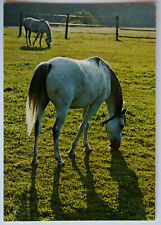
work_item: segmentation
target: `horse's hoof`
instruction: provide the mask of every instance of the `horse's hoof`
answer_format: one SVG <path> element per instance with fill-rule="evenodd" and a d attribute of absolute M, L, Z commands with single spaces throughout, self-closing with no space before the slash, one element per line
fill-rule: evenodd
<path fill-rule="evenodd" d="M 33 158 L 31 162 L 32 167 L 33 166 L 37 166 L 38 164 L 38 159 L 37 158 Z"/>
<path fill-rule="evenodd" d="M 92 148 L 88 146 L 85 147 L 85 152 L 88 153 L 90 153 L 92 150 Z"/>
<path fill-rule="evenodd" d="M 65 162 L 62 160 L 61 159 L 58 163 L 58 166 L 62 168 L 63 167 L 65 166 Z"/>
<path fill-rule="evenodd" d="M 117 147 L 113 147 L 110 143 L 109 146 L 110 147 L 112 151 L 118 151 L 119 149 L 119 147 L 115 148 Z"/>
<path fill-rule="evenodd" d="M 71 149 L 70 151 L 69 149 L 68 154 L 70 158 L 75 158 L 75 151 L 74 153 Z"/>

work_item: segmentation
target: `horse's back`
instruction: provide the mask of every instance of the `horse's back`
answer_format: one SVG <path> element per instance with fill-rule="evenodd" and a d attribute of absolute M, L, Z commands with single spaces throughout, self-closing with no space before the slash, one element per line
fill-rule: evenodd
<path fill-rule="evenodd" d="M 56 104 L 56 99 L 62 98 L 65 104 L 70 105 L 71 108 L 85 107 L 93 103 L 94 101 L 105 100 L 106 96 L 108 92 L 108 82 L 110 82 L 108 74 L 105 71 L 103 67 L 98 65 L 99 58 L 95 57 L 84 60 L 78 60 L 61 57 L 57 57 L 49 61 L 52 67 L 47 77 L 47 91 L 50 99 Z"/>
<path fill-rule="evenodd" d="M 45 21 L 43 20 L 39 20 L 34 18 L 28 17 L 26 18 L 24 18 L 24 26 L 30 30 L 32 32 L 37 32 L 35 33 L 39 32 L 41 33 L 46 31 L 47 28 L 46 27 Z"/>
<path fill-rule="evenodd" d="M 39 20 L 29 17 L 26 18 L 25 17 L 23 21 L 24 25 L 29 26 L 29 24 L 30 24 L 34 22 Z"/>

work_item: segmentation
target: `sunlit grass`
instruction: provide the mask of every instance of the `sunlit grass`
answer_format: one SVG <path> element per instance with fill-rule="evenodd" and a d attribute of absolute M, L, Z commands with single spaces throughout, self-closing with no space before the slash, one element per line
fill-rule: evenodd
<path fill-rule="evenodd" d="M 63 32 L 54 32 L 52 48 L 47 49 L 44 40 L 42 44 L 43 49 L 38 49 L 38 42 L 35 47 L 26 48 L 25 37 L 17 38 L 18 29 L 5 28 L 4 33 L 4 146 L 4 221 L 55 220 L 155 220 L 155 214 L 155 40 L 143 39 L 122 39 L 117 43 L 113 35 L 78 33 L 69 33 L 69 39 L 65 41 Z M 109 147 L 109 142 L 104 128 L 101 124 L 107 114 L 104 102 L 96 115 L 90 120 L 89 137 L 89 142 L 93 150 L 90 156 L 86 155 L 82 146 L 82 138 L 78 143 L 75 161 L 68 158 L 68 151 L 82 118 L 80 110 L 69 110 L 67 118 L 63 126 L 60 142 L 61 154 L 67 165 L 60 171 L 54 156 L 52 134 L 52 129 L 55 118 L 55 109 L 50 102 L 45 112 L 38 147 L 39 166 L 33 169 L 30 164 L 33 145 L 33 132 L 30 138 L 26 135 L 25 111 L 26 98 L 33 71 L 37 64 L 56 56 L 63 56 L 80 59 L 98 55 L 108 61 L 120 79 L 127 113 L 127 124 L 123 133 L 122 145 L 119 152 L 112 152 Z"/>

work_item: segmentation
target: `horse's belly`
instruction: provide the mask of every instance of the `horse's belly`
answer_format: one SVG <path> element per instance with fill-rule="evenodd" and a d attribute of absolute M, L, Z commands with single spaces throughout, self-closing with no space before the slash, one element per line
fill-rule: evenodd
<path fill-rule="evenodd" d="M 85 92 L 76 96 L 75 97 L 72 102 L 70 108 L 83 108 L 87 107 L 92 104 L 95 103 L 95 104 L 99 103 L 98 104 L 104 100 L 104 95 L 99 96 L 97 93 L 89 92 Z"/>
<path fill-rule="evenodd" d="M 73 98 L 72 104 L 71 102 L 70 108 L 74 109 L 75 108 L 84 108 L 90 105 L 91 104 L 93 99 L 91 99 L 87 98 L 89 99 L 82 97 L 83 98 L 79 97 L 81 98 L 76 99 L 78 98 L 74 99 Z"/>

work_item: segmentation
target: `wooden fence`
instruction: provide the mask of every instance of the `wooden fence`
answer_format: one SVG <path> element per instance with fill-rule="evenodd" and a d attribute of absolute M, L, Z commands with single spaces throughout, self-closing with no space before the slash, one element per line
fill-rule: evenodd
<path fill-rule="evenodd" d="M 134 28 L 120 27 L 119 30 L 119 37 L 122 38 L 133 38 L 148 39 L 156 39 L 156 28 Z"/>
<path fill-rule="evenodd" d="M 24 15 L 21 11 L 19 18 L 19 32 L 18 37 L 20 37 L 22 32 L 23 20 L 24 17 L 39 17 L 43 18 L 50 17 L 58 17 L 65 18 L 65 22 L 57 22 L 49 21 L 49 24 L 52 26 L 64 26 L 65 28 L 65 39 L 68 39 L 68 35 L 69 27 L 91 27 L 96 28 L 107 27 L 111 27 L 110 25 L 108 26 L 103 25 L 85 24 L 76 24 L 70 23 L 70 19 L 73 18 L 80 18 L 85 16 L 68 15 L 70 14 L 65 15 L 57 14 L 46 14 L 28 15 Z M 119 39 L 118 37 L 119 33 L 119 18 L 118 16 L 111 18 L 105 18 L 105 17 L 102 19 L 113 20 L 113 22 L 112 26 L 115 27 L 115 31 L 116 41 L 120 40 Z"/>
<path fill-rule="evenodd" d="M 140 28 L 135 28 L 119 27 L 119 18 L 118 16 L 111 18 L 104 17 L 100 18 L 95 17 L 97 18 L 95 19 L 102 19 L 108 21 L 112 21 L 110 25 L 110 22 L 109 25 L 104 25 L 84 24 L 74 24 L 70 22 L 70 19 L 77 18 L 75 19 L 85 17 L 83 16 L 71 15 L 67 14 L 68 15 L 54 14 L 42 14 L 30 15 L 26 15 L 21 12 L 19 18 L 19 33 L 18 37 L 22 36 L 21 35 L 22 28 L 23 24 L 23 18 L 26 17 L 30 16 L 31 17 L 42 18 L 46 19 L 47 18 L 51 18 L 49 22 L 50 25 L 53 26 L 57 27 L 59 26 L 64 27 L 64 35 L 65 39 L 68 39 L 69 26 L 70 27 L 93 28 L 106 28 L 113 27 L 113 31 L 112 31 L 115 36 L 115 40 L 119 42 L 119 38 L 140 38 L 155 39 L 156 37 L 156 29 Z M 64 22 L 55 22 L 53 18 L 63 18 L 64 20 Z M 88 31 L 84 29 L 84 32 L 88 32 Z M 134 32 L 138 32 L 136 36 Z M 139 31 L 141 35 L 137 35 Z M 150 32 L 153 35 L 149 35 Z"/>

